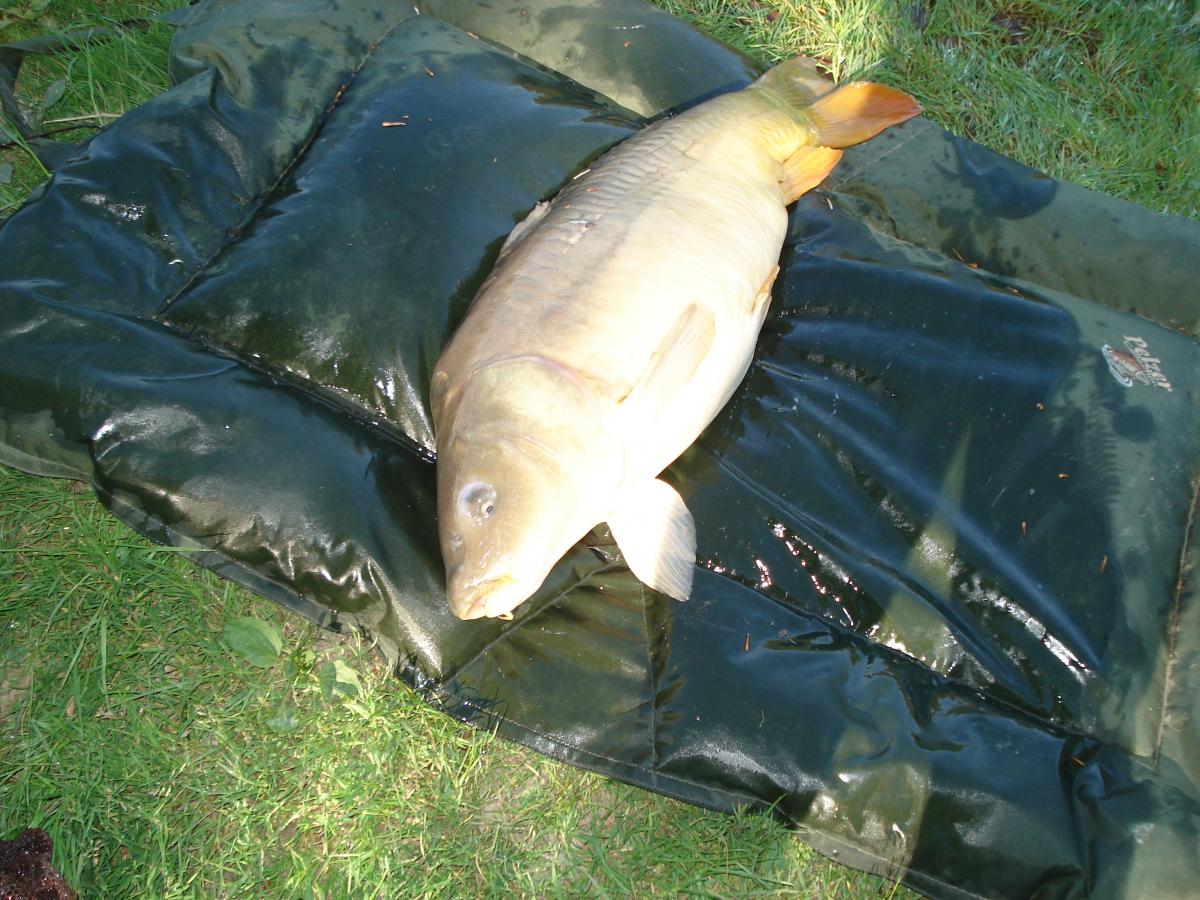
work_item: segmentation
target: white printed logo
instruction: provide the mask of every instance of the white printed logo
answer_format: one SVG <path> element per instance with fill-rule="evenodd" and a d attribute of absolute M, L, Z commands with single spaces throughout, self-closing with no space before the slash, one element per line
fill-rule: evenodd
<path fill-rule="evenodd" d="M 1124 349 L 1117 349 L 1107 344 L 1100 348 L 1110 371 L 1116 380 L 1126 387 L 1130 387 L 1136 382 L 1163 388 L 1169 392 L 1172 391 L 1172 385 L 1163 372 L 1161 361 L 1151 356 L 1147 343 L 1143 338 L 1134 336 L 1123 336 Z"/>

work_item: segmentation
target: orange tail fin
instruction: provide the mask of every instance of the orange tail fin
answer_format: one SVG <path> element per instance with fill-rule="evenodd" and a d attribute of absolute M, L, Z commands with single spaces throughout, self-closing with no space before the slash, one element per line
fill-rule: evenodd
<path fill-rule="evenodd" d="M 816 143 L 828 147 L 843 148 L 865 141 L 891 126 L 905 121 L 919 114 L 922 109 L 913 98 L 902 91 L 880 84 L 868 82 L 855 82 L 845 85 L 815 101 L 805 112 L 815 132 Z"/>

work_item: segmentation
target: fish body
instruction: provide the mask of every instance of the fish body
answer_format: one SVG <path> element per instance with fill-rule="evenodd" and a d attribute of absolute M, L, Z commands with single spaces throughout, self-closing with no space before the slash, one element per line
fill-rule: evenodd
<path fill-rule="evenodd" d="M 694 524 L 678 492 L 656 477 L 709 425 L 745 376 L 767 308 L 787 225 L 786 205 L 822 180 L 848 146 L 920 111 L 908 95 L 879 85 L 855 84 L 832 91 L 807 60 L 784 62 L 744 90 L 721 96 L 641 131 L 610 151 L 512 230 L 494 268 L 437 364 L 430 382 L 437 445 L 439 530 L 451 611 L 462 619 L 506 615 L 535 591 L 560 557 L 599 523 L 607 522 L 633 573 L 648 585 L 681 600 L 690 592 L 695 550 Z"/>

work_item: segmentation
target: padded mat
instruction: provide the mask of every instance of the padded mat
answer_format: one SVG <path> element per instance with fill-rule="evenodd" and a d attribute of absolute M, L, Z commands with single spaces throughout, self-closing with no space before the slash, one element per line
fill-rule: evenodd
<path fill-rule="evenodd" d="M 1060 183 L 917 119 L 851 151 L 824 186 L 796 203 L 771 310 L 748 377 L 708 431 L 666 473 L 696 515 L 699 553 L 693 599 L 678 605 L 635 581 L 603 526 L 567 555 L 513 622 L 456 620 L 447 611 L 436 534 L 428 374 L 513 224 L 595 157 L 657 115 L 746 82 L 754 71 L 744 58 L 641 2 L 401 5 L 373 0 L 205 0 L 191 11 L 172 45 L 173 88 L 83 144 L 0 230 L 0 462 L 40 474 L 86 478 L 113 512 L 155 541 L 204 548 L 190 557 L 328 627 L 364 632 L 408 683 L 449 713 L 568 762 L 711 808 L 770 807 L 820 851 L 939 896 L 1187 896 L 1200 881 L 1200 633 L 1193 531 L 1200 441 L 1194 281 L 1200 272 L 1200 227 Z"/>

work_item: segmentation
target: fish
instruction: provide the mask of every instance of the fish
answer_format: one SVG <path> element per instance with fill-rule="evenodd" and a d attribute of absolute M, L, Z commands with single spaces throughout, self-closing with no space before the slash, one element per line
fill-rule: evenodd
<path fill-rule="evenodd" d="M 430 375 L 430 402 L 436 445 L 438 538 L 446 571 L 448 608 L 458 619 L 505 618 L 540 588 L 553 566 L 595 527 L 606 522 L 629 570 L 645 585 L 678 601 L 691 594 L 697 529 L 683 498 L 659 474 L 689 447 L 728 402 L 749 368 L 770 300 L 786 230 L 788 205 L 821 182 L 839 161 L 842 151 L 920 113 L 918 102 L 902 90 L 866 81 L 834 86 L 820 75 L 813 60 L 799 57 L 780 63 L 743 89 L 714 97 L 673 117 L 660 119 L 609 150 L 516 225 Z"/>

